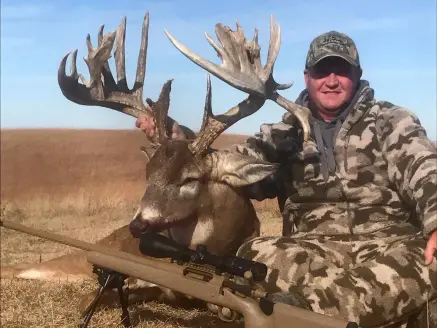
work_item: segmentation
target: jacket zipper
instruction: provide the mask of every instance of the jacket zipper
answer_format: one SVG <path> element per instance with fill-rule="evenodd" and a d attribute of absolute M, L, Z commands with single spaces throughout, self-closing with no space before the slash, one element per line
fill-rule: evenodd
<path fill-rule="evenodd" d="M 350 205 L 346 194 L 344 183 L 339 171 L 337 170 L 336 169 L 337 172 L 336 176 L 340 183 L 340 188 L 343 196 L 346 203 L 346 209 L 348 222 L 348 226 L 350 234 L 352 235 L 354 234 L 353 229 L 353 216 L 350 209 Z M 347 173 L 348 171 L 347 150 L 349 142 L 350 136 L 347 136 L 345 142 L 343 149 L 344 167 L 345 172 Z"/>

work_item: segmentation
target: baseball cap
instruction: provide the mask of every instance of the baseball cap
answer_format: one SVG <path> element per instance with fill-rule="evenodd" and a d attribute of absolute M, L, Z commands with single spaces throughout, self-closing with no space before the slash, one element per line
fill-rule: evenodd
<path fill-rule="evenodd" d="M 360 65 L 359 56 L 358 51 L 354 42 L 350 37 L 342 33 L 335 31 L 331 31 L 326 33 L 325 33 L 318 36 L 312 41 L 306 58 L 306 68 L 312 67 L 321 60 L 328 57 L 333 56 L 339 57 L 344 59 L 354 66 L 359 67 Z"/>

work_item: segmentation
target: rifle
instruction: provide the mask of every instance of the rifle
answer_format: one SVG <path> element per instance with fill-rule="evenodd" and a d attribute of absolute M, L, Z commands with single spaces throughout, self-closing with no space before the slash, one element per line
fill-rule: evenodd
<path fill-rule="evenodd" d="M 122 287 L 126 278 L 130 276 L 179 292 L 218 306 L 220 310 L 219 317 L 224 321 L 234 321 L 238 313 L 244 317 L 244 328 L 283 328 L 287 327 L 300 328 L 358 328 L 358 324 L 338 318 L 324 315 L 282 303 L 275 303 L 269 299 L 269 294 L 257 285 L 257 281 L 262 281 L 266 277 L 267 269 L 263 263 L 253 261 L 232 255 L 226 256 L 217 256 L 208 252 L 205 246 L 199 245 L 193 250 L 178 244 L 162 235 L 152 232 L 145 233 L 140 242 L 140 250 L 144 257 L 116 250 L 49 232 L 28 227 L 9 221 L 0 220 L 0 226 L 87 251 L 87 260 L 92 263 L 101 287 L 95 299 L 87 310 L 84 320 L 80 327 L 86 327 L 91 318 L 100 297 L 106 288 L 118 288 L 122 310 L 122 322 L 126 328 L 130 326 L 129 314 L 127 310 L 127 301 L 123 294 Z M 165 262 L 153 258 L 171 258 L 171 262 Z M 231 318 L 223 316 L 230 311 Z M 242 278 L 245 283 L 239 283 Z"/>

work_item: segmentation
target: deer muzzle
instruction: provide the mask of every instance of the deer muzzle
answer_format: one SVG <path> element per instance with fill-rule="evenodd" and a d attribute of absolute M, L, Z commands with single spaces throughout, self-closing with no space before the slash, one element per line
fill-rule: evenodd
<path fill-rule="evenodd" d="M 148 222 L 137 216 L 131 221 L 129 225 L 129 229 L 131 233 L 134 238 L 140 238 L 141 234 L 147 231 L 149 227 L 150 226 Z"/>

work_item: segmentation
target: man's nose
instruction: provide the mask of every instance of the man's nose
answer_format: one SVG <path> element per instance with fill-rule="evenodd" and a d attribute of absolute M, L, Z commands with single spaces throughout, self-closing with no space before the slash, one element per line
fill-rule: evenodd
<path fill-rule="evenodd" d="M 336 87 L 339 83 L 339 81 L 337 75 L 334 73 L 330 73 L 327 77 L 325 83 L 328 87 Z"/>

